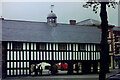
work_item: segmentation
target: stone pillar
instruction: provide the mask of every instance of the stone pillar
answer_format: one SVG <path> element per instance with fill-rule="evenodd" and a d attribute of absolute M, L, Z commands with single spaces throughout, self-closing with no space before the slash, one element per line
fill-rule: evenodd
<path fill-rule="evenodd" d="M 97 73 L 98 71 L 98 62 L 96 61 L 94 62 L 93 63 L 93 73 Z"/>

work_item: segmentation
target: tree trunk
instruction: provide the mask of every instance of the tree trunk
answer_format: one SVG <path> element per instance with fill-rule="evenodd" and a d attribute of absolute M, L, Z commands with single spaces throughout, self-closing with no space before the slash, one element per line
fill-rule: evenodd
<path fill-rule="evenodd" d="M 101 45 L 101 49 L 100 62 L 100 69 L 99 80 L 105 80 L 106 76 L 106 72 L 110 71 L 109 70 L 109 50 L 107 37 L 108 33 L 108 26 L 107 15 L 106 6 L 107 2 L 101 2 L 101 13 L 100 11 L 101 23 L 102 34 Z"/>

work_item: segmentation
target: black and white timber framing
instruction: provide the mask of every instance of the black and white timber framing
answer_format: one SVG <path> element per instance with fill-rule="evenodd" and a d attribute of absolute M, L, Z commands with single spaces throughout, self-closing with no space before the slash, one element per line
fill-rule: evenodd
<path fill-rule="evenodd" d="M 2 22 L 2 69 L 2 75 L 3 77 L 12 76 L 30 76 L 31 74 L 30 66 L 35 63 L 46 62 L 51 64 L 53 63 L 64 62 L 68 63 L 72 61 L 74 63 L 78 62 L 82 62 L 83 68 L 82 66 L 82 69 L 85 74 L 85 69 L 89 68 L 90 71 L 90 66 L 92 63 L 94 68 L 93 70 L 97 71 L 97 66 L 100 59 L 100 45 L 101 33 L 97 27 L 91 27 L 76 25 L 64 24 L 54 23 L 57 25 L 53 26 L 52 26 L 45 22 L 38 22 L 24 21 L 12 20 L 0 19 Z M 63 45 L 63 47 L 59 47 L 62 45 Z M 40 47 L 40 45 L 44 45 Z M 84 66 L 89 65 L 86 67 Z M 93 64 L 94 62 L 95 64 L 95 65 Z"/>
<path fill-rule="evenodd" d="M 86 61 L 84 60 L 91 61 L 95 61 L 93 60 L 99 61 L 100 59 L 100 52 L 99 47 L 98 49 L 99 44 L 84 44 L 85 46 L 85 50 L 80 50 L 80 45 L 82 45 L 78 43 L 73 44 L 75 43 L 70 44 L 72 43 L 65 43 L 67 48 L 65 51 L 63 51 L 59 50 L 58 45 L 61 43 L 45 43 L 45 50 L 41 50 L 37 49 L 37 44 L 41 44 L 40 43 L 24 42 L 6 42 L 7 48 L 7 56 L 6 54 L 7 62 L 7 76 L 18 75 L 30 75 L 31 71 L 30 73 L 30 66 L 31 64 L 37 62 L 35 63 L 46 62 L 51 63 L 53 61 L 57 63 L 58 62 L 65 61 L 67 62 L 71 60 L 74 61 Z M 18 49 L 18 50 L 13 48 L 13 44 L 22 44 L 22 48 Z"/>

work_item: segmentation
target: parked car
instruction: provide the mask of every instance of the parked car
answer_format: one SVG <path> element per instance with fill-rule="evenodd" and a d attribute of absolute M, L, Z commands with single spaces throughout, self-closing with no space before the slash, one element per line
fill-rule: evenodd
<path fill-rule="evenodd" d="M 120 73 L 116 73 L 118 74 L 111 76 L 105 80 L 120 80 Z"/>

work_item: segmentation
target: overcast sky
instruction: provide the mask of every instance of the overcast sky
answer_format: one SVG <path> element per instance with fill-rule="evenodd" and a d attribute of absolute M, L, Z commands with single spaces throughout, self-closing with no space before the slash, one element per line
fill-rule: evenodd
<path fill-rule="evenodd" d="M 94 13 L 91 8 L 83 8 L 83 4 L 86 4 L 83 2 L 3 2 L 1 7 L 0 8 L 2 8 L 2 13 L 0 13 L 0 16 L 2 16 L 7 19 L 18 20 L 36 21 L 41 22 L 46 22 L 47 20 L 46 18 L 48 14 L 49 14 L 51 9 L 50 10 L 50 5 L 55 5 L 53 9 L 54 12 L 57 16 L 57 22 L 60 23 L 67 23 L 68 25 L 70 19 L 71 20 L 77 20 L 75 21 L 79 22 L 86 19 L 93 19 L 101 21 L 100 20 L 99 13 L 99 9 L 97 14 Z M 118 26 L 118 8 L 114 9 L 113 8 L 109 8 L 107 9 L 108 13 L 108 18 L 109 24 L 115 25 Z M 0 4 L 1 6 L 1 2 Z"/>

